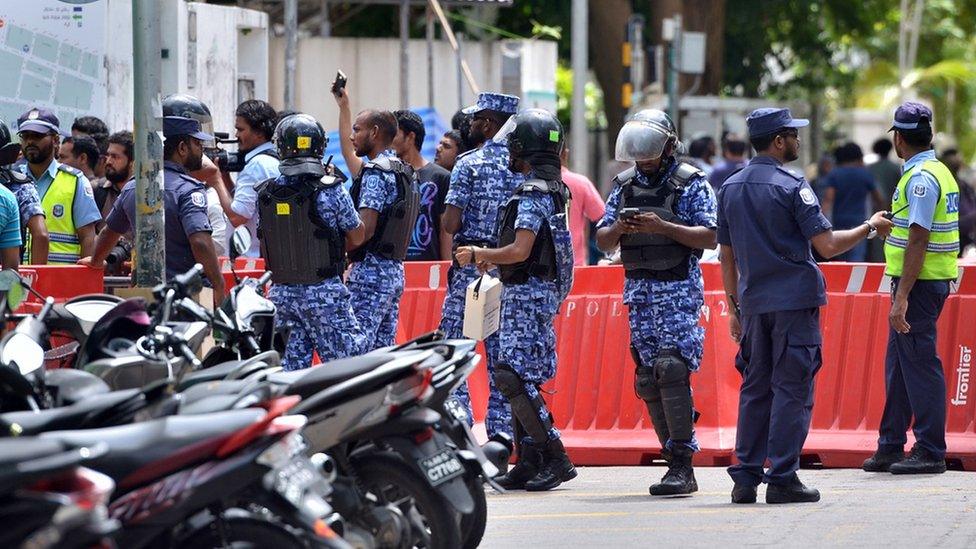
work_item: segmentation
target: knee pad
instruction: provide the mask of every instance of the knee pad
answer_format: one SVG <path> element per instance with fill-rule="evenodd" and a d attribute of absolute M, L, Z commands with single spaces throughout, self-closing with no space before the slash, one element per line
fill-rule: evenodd
<path fill-rule="evenodd" d="M 509 401 L 518 396 L 525 393 L 525 389 L 524 382 L 521 377 L 510 365 L 504 363 L 500 363 L 495 365 L 494 371 L 492 375 L 494 383 L 499 392 Z"/>
<path fill-rule="evenodd" d="M 677 351 L 669 350 L 661 352 L 655 360 L 652 366 L 654 378 L 658 386 L 663 387 L 690 386 L 690 371 L 686 362 Z"/>
<path fill-rule="evenodd" d="M 655 371 L 651 368 L 647 368 L 642 366 L 638 366 L 635 372 L 635 383 L 634 381 L 635 392 L 638 398 L 647 402 L 658 401 L 661 399 L 660 388 L 655 375 Z"/>

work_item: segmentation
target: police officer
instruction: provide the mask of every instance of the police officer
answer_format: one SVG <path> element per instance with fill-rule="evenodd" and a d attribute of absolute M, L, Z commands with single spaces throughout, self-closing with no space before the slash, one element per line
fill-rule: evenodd
<path fill-rule="evenodd" d="M 926 105 L 908 101 L 897 108 L 892 128 L 896 153 L 904 160 L 903 173 L 892 198 L 894 228 L 885 243 L 886 273 L 892 279 L 889 335 L 885 366 L 886 402 L 880 425 L 880 434 L 877 453 L 862 464 L 865 471 L 889 471 L 896 474 L 943 473 L 946 469 L 945 460 L 946 385 L 942 363 L 936 351 L 936 325 L 949 291 L 949 282 L 957 277 L 957 256 L 959 252 L 959 187 L 948 167 L 938 160 L 932 147 L 933 129 L 933 113 Z M 911 424 L 917 441 L 906 459 L 904 455 L 907 428 Z"/>
<path fill-rule="evenodd" d="M 215 305 L 223 298 L 224 282 L 213 245 L 204 188 L 199 181 L 189 176 L 188 172 L 200 169 L 203 155 L 203 142 L 214 139 L 212 135 L 202 132 L 200 123 L 193 119 L 166 115 L 163 119 L 164 149 L 164 191 L 166 278 L 170 278 L 188 271 L 197 263 L 201 264 L 213 290 Z M 94 255 L 78 262 L 99 269 L 105 268 L 105 259 L 121 237 L 125 234 L 134 232 L 136 206 L 135 201 L 135 179 L 126 184 L 106 220 L 106 227 L 97 236 Z"/>
<path fill-rule="evenodd" d="M 811 245 L 826 259 L 845 252 L 865 239 L 887 234 L 892 224 L 879 211 L 857 228 L 833 232 L 809 183 L 783 165 L 799 158 L 799 129 L 809 122 L 792 118 L 789 109 L 762 108 L 746 117 L 750 140 L 758 155 L 745 167 L 728 178 L 719 191 L 718 232 L 723 281 L 728 298 L 731 336 L 741 344 L 735 365 L 743 376 L 740 394 L 736 444 L 737 464 L 728 469 L 735 483 L 732 493 L 732 503 L 755 503 L 759 483 L 767 482 L 766 503 L 816 502 L 820 500 L 820 491 L 804 486 L 796 474 L 801 450 L 809 428 L 813 401 L 813 379 L 821 364 L 821 342 L 819 308 L 826 303 L 824 279 L 812 256 Z M 767 458 L 771 466 L 763 473 Z"/>
<path fill-rule="evenodd" d="M 645 401 L 669 468 L 661 482 L 650 487 L 651 495 L 689 494 L 698 490 L 691 463 L 693 453 L 699 449 L 694 433 L 694 413 L 689 374 L 698 369 L 703 353 L 704 330 L 697 323 L 703 302 L 703 282 L 698 260 L 702 249 L 715 249 L 716 199 L 704 173 L 693 166 L 676 160 L 677 132 L 669 116 L 662 111 L 650 109 L 639 113 L 622 127 L 616 142 L 616 160 L 637 164 L 616 176 L 606 212 L 599 224 L 597 241 L 602 250 L 609 252 L 620 246 L 626 277 L 623 302 L 628 306 L 631 335 L 631 351 L 636 364 L 635 389 L 638 397 Z"/>
<path fill-rule="evenodd" d="M 353 309 L 366 338 L 364 352 L 380 347 L 392 345 L 395 341 L 399 312 L 399 304 L 404 286 L 404 271 L 403 264 L 419 210 L 419 196 L 416 178 L 411 168 L 396 157 L 389 148 L 397 132 L 397 121 L 389 111 L 368 110 L 360 113 L 354 121 L 350 138 L 357 156 L 368 158 L 361 167 L 350 192 L 365 227 L 365 242 L 350 252 L 350 258 L 354 263 L 347 281 L 352 297 Z"/>
<path fill-rule="evenodd" d="M 29 232 L 31 249 L 27 255 L 34 264 L 47 264 L 49 241 L 44 212 L 36 187 L 32 183 L 29 177 L 18 170 L 11 169 L 11 165 L 16 161 L 20 150 L 20 145 L 11 142 L 11 135 L 9 129 L 4 121 L 0 119 L 0 183 L 13 193 L 16 198 L 19 211 L 22 241 L 27 242 L 27 232 Z"/>
<path fill-rule="evenodd" d="M 270 297 L 277 307 L 276 323 L 279 329 L 288 331 L 287 347 L 283 359 L 284 370 L 292 370 L 310 367 L 313 348 L 324 362 L 360 353 L 365 339 L 351 306 L 350 294 L 342 279 L 346 264 L 344 250 L 360 245 L 365 239 L 365 229 L 349 195 L 339 179 L 327 174 L 322 160 L 327 143 L 325 132 L 314 118 L 305 114 L 294 114 L 283 119 L 274 130 L 274 141 L 279 158 L 282 175 L 259 184 L 257 206 L 261 247 L 274 281 Z"/>
<path fill-rule="evenodd" d="M 58 162 L 55 157 L 60 137 L 59 121 L 53 112 L 35 107 L 18 118 L 18 133 L 26 162 L 23 173 L 33 179 L 44 211 L 50 242 L 48 257 L 48 264 L 75 264 L 80 257 L 91 255 L 94 245 L 96 223 L 102 220 L 96 203 L 91 184 L 79 170 Z M 29 241 L 26 246 L 28 254 L 33 250 L 33 243 Z M 33 257 L 28 256 L 28 263 L 38 263 Z"/>
<path fill-rule="evenodd" d="M 508 401 L 520 432 L 527 434 L 518 441 L 518 464 L 497 481 L 506 489 L 549 490 L 576 477 L 577 473 L 567 454 L 539 389 L 556 374 L 556 345 L 553 321 L 572 284 L 574 256 L 567 221 L 569 191 L 560 178 L 560 154 L 563 144 L 563 128 L 554 115 L 541 109 L 528 109 L 514 116 L 511 133 L 507 137 L 511 171 L 523 174 L 525 178 L 505 206 L 501 218 L 496 248 L 467 245 L 457 248 L 456 257 L 460 265 L 474 264 L 484 269 L 497 265 L 503 286 L 498 359 L 492 377 L 497 388 Z"/>
<path fill-rule="evenodd" d="M 519 97 L 491 92 L 482 92 L 479 96 L 476 104 L 459 111 L 462 117 L 471 117 L 470 130 L 473 139 L 484 145 L 458 157 L 452 172 L 441 225 L 444 231 L 453 236 L 453 247 L 468 246 L 494 247 L 497 243 L 498 214 L 516 189 L 524 180 L 521 174 L 509 170 L 509 152 L 504 140 L 494 140 L 502 126 L 518 111 Z M 466 289 L 480 274 L 474 265 L 453 265 L 448 274 L 448 285 L 439 329 L 449 338 L 462 338 L 462 334 Z M 512 436 L 511 413 L 505 399 L 493 384 L 494 368 L 498 353 L 498 335 L 493 334 L 484 341 L 489 375 L 489 399 L 485 427 L 490 438 L 500 435 Z M 456 397 L 472 417 L 468 387 L 466 383 L 457 390 Z"/>

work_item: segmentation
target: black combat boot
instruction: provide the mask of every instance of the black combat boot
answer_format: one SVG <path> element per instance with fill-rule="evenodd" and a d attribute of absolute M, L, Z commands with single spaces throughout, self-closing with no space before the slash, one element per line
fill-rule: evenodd
<path fill-rule="evenodd" d="M 892 474 L 941 474 L 946 472 L 946 466 L 944 458 L 940 458 L 916 443 L 912 449 L 908 457 L 896 463 L 890 465 L 889 470 Z"/>
<path fill-rule="evenodd" d="M 905 455 L 903 449 L 899 448 L 895 450 L 884 450 L 880 448 L 872 456 L 863 462 L 862 469 L 867 472 L 888 472 L 890 466 L 905 459 Z"/>
<path fill-rule="evenodd" d="M 769 504 L 816 502 L 820 501 L 820 494 L 818 490 L 806 487 L 795 474 L 786 484 L 768 484 L 766 491 L 766 503 Z"/>
<path fill-rule="evenodd" d="M 495 476 L 495 481 L 500 485 L 507 490 L 514 490 L 526 488 L 526 483 L 534 478 L 538 473 L 542 465 L 543 460 L 542 451 L 538 448 L 534 442 L 527 440 L 518 445 L 518 458 L 515 466 L 505 474 L 500 476 Z"/>
<path fill-rule="evenodd" d="M 735 483 L 731 495 L 731 501 L 735 504 L 751 504 L 756 503 L 757 497 L 757 486 L 750 484 Z"/>
<path fill-rule="evenodd" d="M 669 462 L 669 468 L 659 483 L 650 486 L 649 491 L 651 495 L 659 496 L 670 495 L 680 495 L 691 494 L 699 489 L 693 472 L 692 461 L 693 451 L 685 446 L 681 445 L 674 445 Z"/>
<path fill-rule="evenodd" d="M 555 488 L 563 482 L 568 481 L 576 477 L 578 473 L 569 458 L 561 441 L 557 439 L 548 442 L 542 453 L 543 457 L 543 464 L 536 476 L 525 484 L 525 490 L 530 491 L 547 491 Z"/>

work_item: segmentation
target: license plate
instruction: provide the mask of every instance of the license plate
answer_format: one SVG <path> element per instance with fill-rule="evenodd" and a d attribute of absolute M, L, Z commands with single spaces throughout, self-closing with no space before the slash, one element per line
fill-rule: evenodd
<path fill-rule="evenodd" d="M 463 474 L 463 467 L 453 450 L 446 448 L 431 456 L 424 458 L 418 460 L 418 464 L 428 479 L 432 486 L 437 486 L 457 477 Z"/>
<path fill-rule="evenodd" d="M 307 495 L 324 496 L 328 494 L 328 485 L 312 463 L 304 458 L 296 458 L 287 465 L 272 472 L 274 476 L 274 489 L 283 497 L 297 507 L 301 507 Z"/>
<path fill-rule="evenodd" d="M 445 405 L 447 409 L 453 416 L 453 417 L 459 421 L 467 423 L 468 419 L 468 415 L 464 406 L 459 403 L 456 399 L 453 398 L 446 400 Z"/>

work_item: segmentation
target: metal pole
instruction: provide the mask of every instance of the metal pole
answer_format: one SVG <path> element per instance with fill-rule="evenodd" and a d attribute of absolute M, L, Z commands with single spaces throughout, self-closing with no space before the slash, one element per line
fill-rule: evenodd
<path fill-rule="evenodd" d="M 133 43 L 134 134 L 136 187 L 135 230 L 135 262 L 132 281 L 136 287 L 153 287 L 163 282 L 165 274 L 165 228 L 163 202 L 164 182 L 161 168 L 163 162 L 161 88 L 161 43 L 159 5 L 156 0 L 133 0 L 132 9 Z"/>
<path fill-rule="evenodd" d="M 671 44 L 669 66 L 670 70 L 669 85 L 669 114 L 680 134 L 679 105 L 679 84 L 680 78 L 679 65 L 681 57 L 681 51 L 680 47 L 682 38 L 682 17 L 679 13 L 673 17 L 674 23 L 674 36 Z"/>
<path fill-rule="evenodd" d="M 458 108 L 460 109 L 466 106 L 464 99 L 463 82 L 463 57 L 462 50 L 464 39 L 463 33 L 457 35 L 457 38 L 455 46 L 457 76 Z"/>
<path fill-rule="evenodd" d="M 399 26 L 401 45 L 400 62 L 400 104 L 402 109 L 409 109 L 409 103 L 409 14 L 410 4 L 409 0 L 401 0 L 399 14 L 400 17 Z"/>
<path fill-rule="evenodd" d="M 295 109 L 295 93 L 296 83 L 295 79 L 297 60 L 298 14 L 298 9 L 297 0 L 284 0 L 284 17 L 286 41 L 285 56 L 285 71 L 284 94 L 285 109 Z"/>
<path fill-rule="evenodd" d="M 587 157 L 585 153 L 587 146 L 587 132 L 585 98 L 585 85 L 587 80 L 588 62 L 588 4 L 587 0 L 573 0 L 571 27 L 572 42 L 571 61 L 573 73 L 573 86 L 571 110 L 572 123 L 570 140 L 571 162 L 573 170 L 579 173 L 587 173 Z"/>
<path fill-rule="evenodd" d="M 322 37 L 331 37 L 331 31 L 330 6 L 330 0 L 320 0 L 320 14 L 321 14 L 319 35 Z"/>
<path fill-rule="evenodd" d="M 427 53 L 428 85 L 428 106 L 434 108 L 435 91 L 434 75 L 434 46 L 435 34 L 434 15 L 429 5 L 426 8 L 426 37 Z"/>

